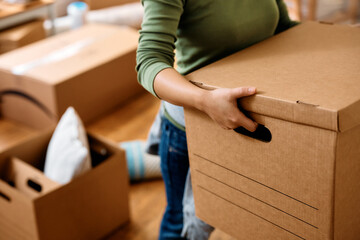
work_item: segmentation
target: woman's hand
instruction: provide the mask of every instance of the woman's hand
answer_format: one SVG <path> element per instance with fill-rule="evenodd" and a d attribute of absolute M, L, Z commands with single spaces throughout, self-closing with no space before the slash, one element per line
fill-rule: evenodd
<path fill-rule="evenodd" d="M 188 81 L 175 70 L 170 67 L 159 72 L 154 81 L 154 88 L 156 93 L 160 98 L 176 105 L 188 107 L 193 107 L 202 111 L 208 115 L 224 129 L 233 129 L 241 126 L 252 132 L 256 130 L 257 124 L 243 114 L 238 108 L 237 103 L 237 99 L 243 97 L 252 95 L 256 93 L 256 89 L 253 87 L 243 87 L 230 89 L 226 88 L 222 88 L 213 90 L 207 90 L 199 88 Z"/>
<path fill-rule="evenodd" d="M 257 123 L 246 117 L 239 109 L 237 105 L 237 99 L 240 98 L 252 95 L 256 93 L 256 88 L 252 87 L 241 87 L 232 89 L 226 88 L 221 88 L 209 91 L 204 94 L 202 105 L 202 110 L 207 114 L 224 129 L 233 129 L 241 126 L 252 132 L 256 130 L 257 126 Z"/>

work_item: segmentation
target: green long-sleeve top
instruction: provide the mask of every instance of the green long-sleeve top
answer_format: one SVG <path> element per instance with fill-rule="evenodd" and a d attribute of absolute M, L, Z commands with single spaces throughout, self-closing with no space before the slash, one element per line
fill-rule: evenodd
<path fill-rule="evenodd" d="M 150 92 L 156 96 L 153 85 L 154 79 L 161 70 L 173 67 L 174 61 L 174 53 L 175 47 L 178 69 L 179 73 L 184 75 L 267 38 L 296 24 L 290 20 L 283 0 L 141 0 L 145 11 L 137 53 L 137 61 L 138 81 Z"/>

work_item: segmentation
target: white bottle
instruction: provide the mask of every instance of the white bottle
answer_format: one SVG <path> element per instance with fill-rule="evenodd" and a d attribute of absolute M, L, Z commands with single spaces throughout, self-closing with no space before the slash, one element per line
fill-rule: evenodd
<path fill-rule="evenodd" d="M 74 29 L 78 28 L 82 26 L 86 23 L 86 15 L 88 11 L 88 6 L 86 3 L 82 2 L 74 2 L 70 4 L 69 4 L 67 8 L 67 12 L 70 17 L 71 15 L 72 20 L 72 24 L 71 28 Z"/>

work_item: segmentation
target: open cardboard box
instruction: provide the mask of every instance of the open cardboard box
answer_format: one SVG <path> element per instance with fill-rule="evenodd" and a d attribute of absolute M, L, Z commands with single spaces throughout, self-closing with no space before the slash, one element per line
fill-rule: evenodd
<path fill-rule="evenodd" d="M 42 128 L 55 125 L 68 106 L 73 106 L 85 124 L 99 117 L 113 109 L 132 97 L 144 91 L 138 83 L 135 70 L 138 35 L 137 31 L 130 28 L 96 24 L 91 24 L 76 30 L 71 31 L 49 38 L 0 56 L 0 90 L 2 113 L 3 117 L 23 123 L 34 128 Z"/>
<path fill-rule="evenodd" d="M 237 238 L 246 240 L 255 239 L 358 240 L 360 233 L 360 31 L 354 27 L 307 22 L 194 72 L 187 76 L 189 80 L 201 87 L 211 89 L 222 87 L 257 86 L 258 94 L 240 100 L 240 106 L 257 122 L 265 126 L 260 128 L 256 135 L 250 134 L 242 129 L 231 131 L 222 129 L 205 114 L 193 109 L 185 109 L 186 127 L 196 214 L 206 222 Z"/>
<path fill-rule="evenodd" d="M 45 153 L 53 131 L 46 131 L 31 139 L 0 153 L 0 227 L 1 239 L 78 239 L 99 239 L 129 220 L 128 191 L 128 176 L 124 152 L 99 137 L 89 136 L 89 141 L 92 158 L 93 169 L 78 177 L 67 184 L 61 185 L 48 179 L 39 169 L 43 169 Z"/>

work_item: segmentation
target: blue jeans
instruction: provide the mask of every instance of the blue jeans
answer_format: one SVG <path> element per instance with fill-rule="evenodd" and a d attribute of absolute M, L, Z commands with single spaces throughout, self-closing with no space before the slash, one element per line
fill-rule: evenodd
<path fill-rule="evenodd" d="M 167 206 L 161 223 L 159 239 L 161 240 L 166 239 L 186 239 L 181 237 L 181 234 L 183 226 L 183 202 L 184 189 L 189 166 L 189 160 L 188 156 L 186 136 L 185 132 L 176 127 L 167 119 L 163 116 L 162 123 L 162 131 L 161 140 L 159 148 L 159 153 L 161 160 L 161 167 L 162 175 L 164 180 L 167 200 Z"/>

